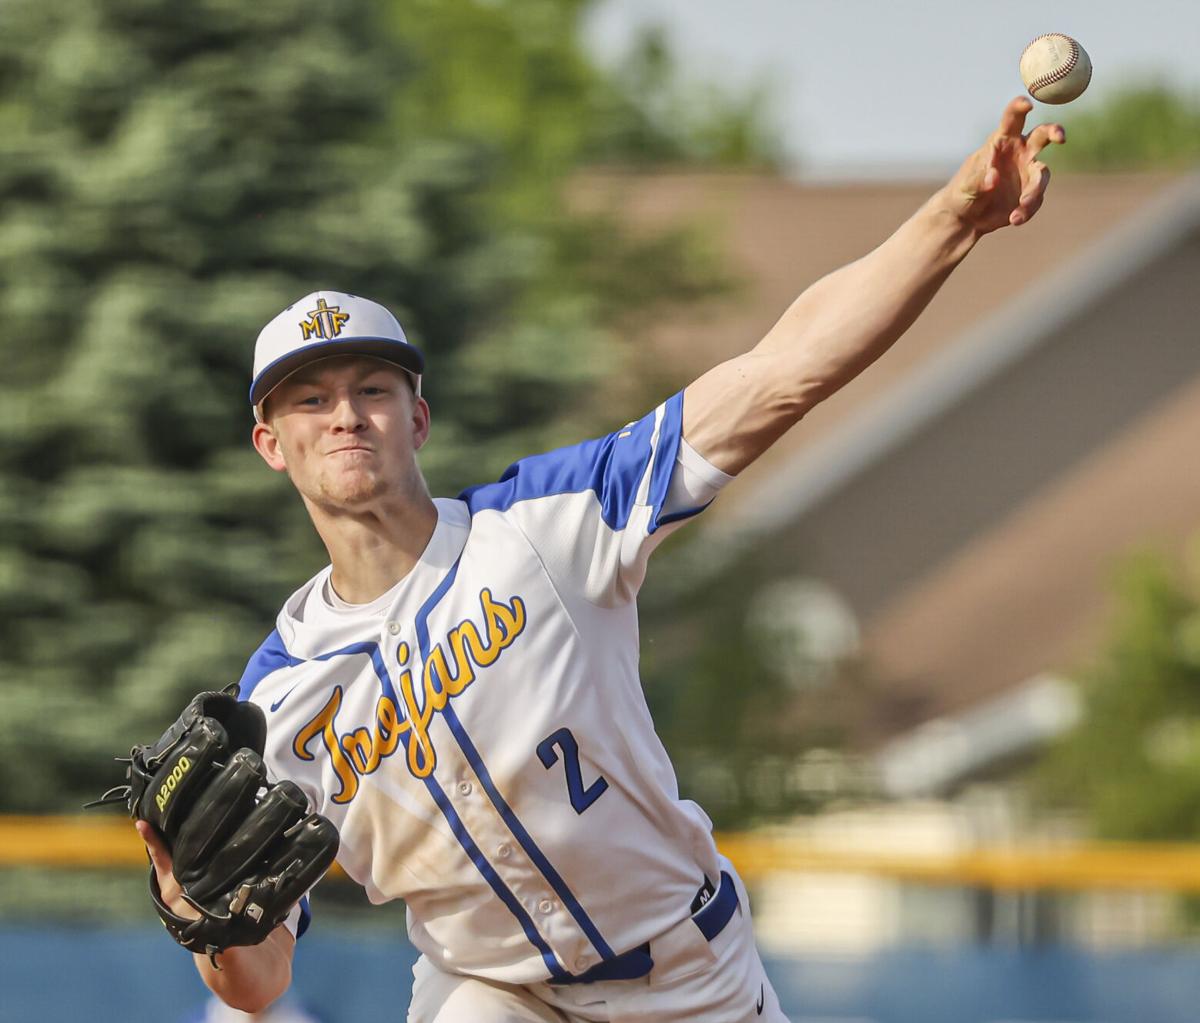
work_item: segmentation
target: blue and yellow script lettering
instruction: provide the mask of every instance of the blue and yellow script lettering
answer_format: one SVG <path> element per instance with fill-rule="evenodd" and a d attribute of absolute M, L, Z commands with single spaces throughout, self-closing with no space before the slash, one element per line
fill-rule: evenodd
<path fill-rule="evenodd" d="M 347 804 L 357 796 L 361 776 L 370 774 L 405 741 L 408 769 L 417 778 L 429 777 L 436 765 L 437 756 L 429 730 L 434 715 L 443 711 L 450 699 L 461 694 L 476 680 L 477 670 L 492 665 L 523 631 L 527 622 L 524 600 L 514 595 L 507 603 L 494 597 L 487 587 L 479 593 L 482 627 L 468 618 L 454 627 L 444 639 L 432 645 L 421 670 L 419 685 L 409 664 L 412 652 L 406 642 L 398 647 L 399 674 L 396 700 L 385 694 L 378 697 L 373 721 L 366 727 L 356 727 L 339 734 L 336 718 L 345 692 L 339 685 L 319 712 L 296 732 L 291 748 L 299 760 L 314 761 L 313 747 L 319 739 L 341 788 L 331 796 L 334 803 Z"/>

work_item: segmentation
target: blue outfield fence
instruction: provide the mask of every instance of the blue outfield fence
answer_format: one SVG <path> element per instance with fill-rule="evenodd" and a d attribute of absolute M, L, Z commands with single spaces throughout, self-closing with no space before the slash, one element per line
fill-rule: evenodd
<path fill-rule="evenodd" d="M 1167 950 L 1100 954 L 1056 946 L 1024 949 L 980 946 L 966 949 L 896 948 L 866 958 L 849 960 L 767 959 L 767 970 L 793 1023 L 976 1023 L 1193 1023 L 1200 1018 L 1200 950 Z"/>
<path fill-rule="evenodd" d="M 1025 949 L 983 946 L 957 949 L 895 948 L 864 958 L 766 958 L 768 972 L 793 1023 L 1195 1023 L 1200 1017 L 1200 948 L 1101 954 L 1055 946 Z M 0 1019 L 5 1023 L 185 1023 L 203 1003 L 206 994 L 188 958 L 157 928 L 65 930 L 59 927 L 0 927 Z M 389 1023 L 405 1020 L 415 952 L 406 941 L 330 933 L 306 935 L 297 952 L 295 991 L 321 1023 L 362 1023 L 364 1018 Z"/>

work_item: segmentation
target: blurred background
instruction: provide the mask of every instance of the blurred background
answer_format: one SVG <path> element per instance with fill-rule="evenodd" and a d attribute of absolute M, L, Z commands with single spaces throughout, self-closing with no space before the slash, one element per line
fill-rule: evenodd
<path fill-rule="evenodd" d="M 643 681 L 685 795 L 703 803 L 751 887 L 760 943 L 787 1012 L 805 1023 L 1171 1023 L 1195 1020 L 1200 968 L 1200 295 L 1200 7 L 1157 0 L 1120 10 L 1092 2 L 894 5 L 860 0 L 257 0 L 2 0 L 0 37 L 0 1021 L 212 1019 L 190 962 L 161 932 L 145 897 L 144 859 L 126 821 L 77 809 L 121 777 L 112 755 L 156 736 L 192 693 L 235 680 L 287 594 L 326 560 L 297 498 L 251 451 L 246 396 L 255 333 L 278 309 L 319 286 L 354 291 L 386 302 L 427 354 L 434 433 L 423 467 L 439 495 L 494 477 L 515 457 L 620 426 L 715 363 L 752 346 L 804 286 L 881 242 L 981 142 L 1020 85 L 1016 64 L 1026 41 L 1047 30 L 1079 37 L 1097 69 L 1089 92 L 1070 106 L 1033 112 L 1067 125 L 1047 203 L 1033 224 L 986 240 L 892 353 L 797 428 L 658 555 L 642 599 Z M 412 958 L 399 905 L 371 909 L 348 883 L 331 877 L 315 895 L 316 925 L 300 944 L 292 1020 L 404 1019 Z"/>

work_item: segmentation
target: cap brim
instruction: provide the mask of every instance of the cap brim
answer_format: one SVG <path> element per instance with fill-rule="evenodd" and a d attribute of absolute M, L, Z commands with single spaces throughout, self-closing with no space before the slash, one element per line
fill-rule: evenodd
<path fill-rule="evenodd" d="M 252 383 L 249 396 L 251 405 L 256 406 L 287 377 L 308 363 L 321 359 L 345 355 L 366 355 L 388 361 L 418 376 L 423 373 L 424 361 L 421 352 L 413 346 L 393 338 L 371 338 L 358 337 L 323 341 L 295 350 L 265 367 Z"/>

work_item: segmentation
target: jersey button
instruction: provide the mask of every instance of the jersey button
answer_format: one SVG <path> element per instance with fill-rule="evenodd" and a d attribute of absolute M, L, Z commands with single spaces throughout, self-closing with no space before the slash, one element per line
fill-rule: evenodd
<path fill-rule="evenodd" d="M 512 850 L 509 844 L 505 843 L 498 846 L 496 852 L 497 859 L 507 859 L 511 854 Z"/>
<path fill-rule="evenodd" d="M 459 794 L 465 797 L 470 795 L 473 790 L 471 782 L 463 780 L 458 785 L 458 790 Z"/>
<path fill-rule="evenodd" d="M 390 634 L 394 636 L 399 634 L 401 630 L 401 627 L 399 623 L 394 621 L 389 621 L 387 624 L 387 629 Z"/>
<path fill-rule="evenodd" d="M 576 973 L 582 973 L 588 968 L 589 964 L 587 958 L 580 956 L 573 961 L 573 968 Z"/>
<path fill-rule="evenodd" d="M 537 907 L 538 911 L 544 915 L 552 912 L 554 908 L 554 904 L 552 900 L 548 898 L 543 898 L 538 902 Z"/>

